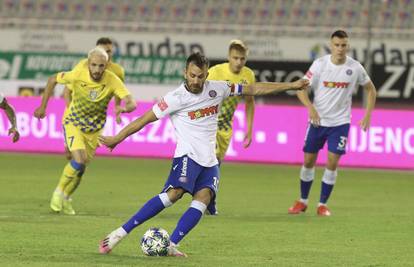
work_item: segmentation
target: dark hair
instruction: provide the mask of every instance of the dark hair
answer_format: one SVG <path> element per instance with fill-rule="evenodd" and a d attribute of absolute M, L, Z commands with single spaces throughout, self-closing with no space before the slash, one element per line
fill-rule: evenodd
<path fill-rule="evenodd" d="M 348 34 L 344 31 L 343 30 L 339 30 L 335 31 L 333 34 L 332 32 L 331 39 L 335 37 L 337 37 L 341 39 L 346 38 L 348 38 Z"/>
<path fill-rule="evenodd" d="M 188 68 L 189 64 L 192 63 L 201 69 L 206 66 L 208 69 L 209 65 L 209 60 L 203 55 L 199 52 L 197 52 L 192 54 L 187 58 L 186 63 L 186 68 Z"/>
<path fill-rule="evenodd" d="M 112 44 L 112 40 L 110 38 L 106 37 L 102 37 L 98 39 L 96 43 L 96 45 L 105 45 Z"/>

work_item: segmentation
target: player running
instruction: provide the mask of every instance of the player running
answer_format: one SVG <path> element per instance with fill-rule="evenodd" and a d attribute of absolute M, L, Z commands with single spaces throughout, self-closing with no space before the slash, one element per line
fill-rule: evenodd
<path fill-rule="evenodd" d="M 35 110 L 34 116 L 40 119 L 44 118 L 46 114 L 47 103 L 57 83 L 64 84 L 72 84 L 72 100 L 63 119 L 64 138 L 66 145 L 71 153 L 71 159 L 65 167 L 57 187 L 53 193 L 50 205 L 51 209 L 56 212 L 63 211 L 65 214 L 74 215 L 75 213 L 71 203 L 72 201 L 71 196 L 78 186 L 85 171 L 87 163 L 93 158 L 96 149 L 98 145 L 98 137 L 101 133 L 106 121 L 106 113 L 108 105 L 113 96 L 117 96 L 125 102 L 125 112 L 131 112 L 136 109 L 136 104 L 128 90 L 119 78 L 114 74 L 106 69 L 108 61 L 108 55 L 102 48 L 97 47 L 89 51 L 87 65 L 83 65 L 69 72 L 61 72 L 49 78 L 42 100 L 41 106 Z"/>

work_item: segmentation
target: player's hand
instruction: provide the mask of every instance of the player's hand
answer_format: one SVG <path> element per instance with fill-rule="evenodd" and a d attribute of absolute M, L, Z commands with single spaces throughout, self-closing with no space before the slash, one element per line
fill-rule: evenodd
<path fill-rule="evenodd" d="M 248 148 L 250 145 L 252 141 L 252 133 L 247 133 L 244 138 L 243 145 L 244 148 Z"/>
<path fill-rule="evenodd" d="M 309 81 L 305 79 L 300 79 L 292 83 L 292 89 L 301 90 L 306 89 L 309 85 Z"/>
<path fill-rule="evenodd" d="M 41 107 L 40 107 L 36 109 L 34 113 L 34 117 L 39 118 L 37 119 L 42 119 L 46 116 L 46 112 L 45 108 Z"/>
<path fill-rule="evenodd" d="M 309 117 L 313 126 L 317 127 L 320 126 L 320 117 L 318 113 L 314 107 L 313 104 L 309 109 Z"/>
<path fill-rule="evenodd" d="M 99 139 L 99 142 L 109 148 L 111 152 L 119 143 L 119 142 L 117 138 L 112 136 L 99 136 L 98 141 Z"/>
<path fill-rule="evenodd" d="M 364 117 L 359 123 L 360 126 L 363 131 L 367 131 L 370 126 L 370 122 L 371 118 L 370 115 L 365 115 Z"/>
<path fill-rule="evenodd" d="M 14 144 L 16 142 L 19 140 L 20 136 L 20 135 L 16 128 L 14 127 L 13 127 L 9 129 L 8 133 L 9 137 L 11 134 L 13 137 L 12 139 Z"/>
<path fill-rule="evenodd" d="M 115 108 L 115 114 L 116 122 L 117 124 L 121 124 L 122 120 L 120 115 L 125 112 L 125 108 L 124 108 L 120 106 L 116 105 Z"/>

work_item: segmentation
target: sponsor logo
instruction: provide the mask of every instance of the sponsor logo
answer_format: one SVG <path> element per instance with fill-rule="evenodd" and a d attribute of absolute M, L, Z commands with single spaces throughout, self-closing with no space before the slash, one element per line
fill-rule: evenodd
<path fill-rule="evenodd" d="M 187 168 L 188 158 L 186 157 L 184 157 L 182 163 L 181 177 L 182 176 L 184 176 L 185 179 L 187 178 L 185 176 L 187 176 Z"/>
<path fill-rule="evenodd" d="M 211 98 L 215 98 L 217 96 L 217 92 L 215 90 L 211 90 L 209 91 L 209 95 Z"/>
<path fill-rule="evenodd" d="M 168 105 L 165 101 L 163 97 L 158 103 L 157 105 L 160 109 L 161 111 L 165 111 L 168 107 Z"/>
<path fill-rule="evenodd" d="M 216 106 L 213 106 L 188 112 L 188 116 L 189 116 L 191 120 L 194 120 L 208 116 L 210 116 L 218 113 L 218 109 L 219 105 L 214 105 Z"/>
<path fill-rule="evenodd" d="M 352 72 L 353 73 L 351 69 L 347 69 L 349 70 L 346 70 L 346 74 L 350 76 L 351 74 L 352 76 Z"/>
<path fill-rule="evenodd" d="M 348 87 L 350 83 L 348 82 L 335 82 L 327 81 L 323 81 L 323 83 L 324 87 L 329 88 L 344 88 L 344 89 L 348 88 Z"/>

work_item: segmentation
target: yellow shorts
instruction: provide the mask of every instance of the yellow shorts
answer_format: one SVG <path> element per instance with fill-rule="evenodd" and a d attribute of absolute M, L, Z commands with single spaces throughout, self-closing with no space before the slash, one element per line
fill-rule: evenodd
<path fill-rule="evenodd" d="M 79 128 L 71 124 L 63 124 L 64 132 L 65 147 L 67 147 L 69 151 L 80 150 L 85 150 L 87 154 L 87 160 L 90 161 L 94 157 L 96 149 L 99 145 L 98 138 L 102 131 L 102 130 L 98 131 L 94 133 L 86 133 L 82 132 Z"/>
<path fill-rule="evenodd" d="M 216 136 L 216 157 L 221 161 L 223 160 L 230 143 L 232 135 L 232 129 L 228 129 L 230 130 L 218 130 Z"/>

